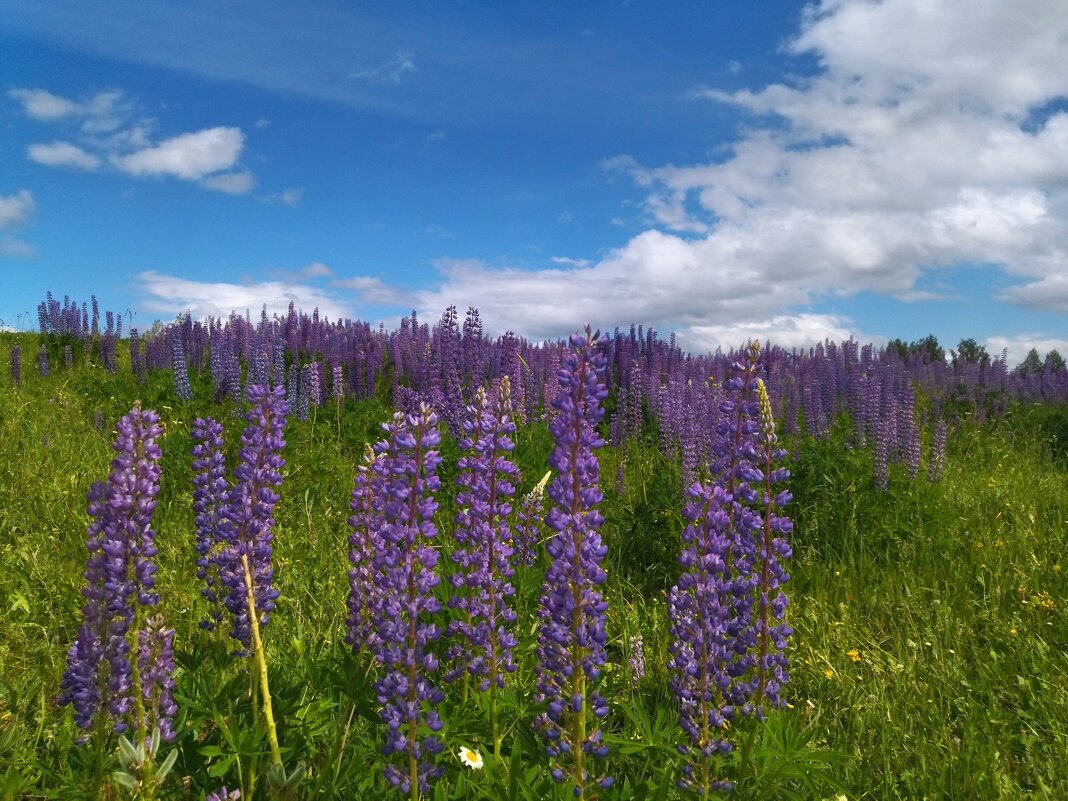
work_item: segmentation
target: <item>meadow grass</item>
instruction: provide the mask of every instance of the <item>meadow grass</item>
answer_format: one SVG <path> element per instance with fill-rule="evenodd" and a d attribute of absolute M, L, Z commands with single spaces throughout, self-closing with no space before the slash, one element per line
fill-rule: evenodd
<path fill-rule="evenodd" d="M 790 442 L 795 533 L 790 606 L 792 679 L 784 694 L 791 704 L 762 727 L 749 765 L 729 760 L 738 798 L 961 799 L 1064 799 L 1068 794 L 1068 466 L 1051 434 L 1064 430 L 1068 409 L 1015 407 L 1007 419 L 962 427 L 951 436 L 944 479 L 934 484 L 892 473 L 889 492 L 873 492 L 870 450 L 849 448 L 851 427 L 841 420 L 829 439 Z M 180 753 L 167 797 L 197 799 L 225 782 L 237 786 L 269 761 L 264 733 L 255 725 L 243 666 L 230 659 L 225 641 L 196 627 L 206 610 L 195 575 L 190 431 L 194 417 L 211 414 L 226 425 L 228 449 L 234 450 L 243 423 L 231 405 L 209 403 L 210 378 L 194 376 L 195 401 L 178 403 L 165 373 L 138 387 L 123 362 L 116 377 L 84 362 L 40 380 L 28 355 L 36 352 L 36 337 L 18 334 L 24 356 L 22 386 L 14 387 L 5 368 L 0 381 L 0 798 L 91 798 L 92 754 L 77 746 L 70 712 L 55 703 L 80 616 L 88 486 L 108 475 L 114 424 L 137 400 L 160 413 L 165 429 L 162 486 L 156 517 L 161 609 L 177 632 Z M 264 635 L 286 763 L 306 762 L 305 798 L 387 797 L 378 750 L 381 727 L 366 666 L 344 642 L 349 502 L 355 466 L 390 411 L 384 399 L 319 408 L 308 423 L 289 422 L 273 563 L 281 596 Z M 603 685 L 613 709 L 605 725 L 614 750 L 607 767 L 619 779 L 614 798 L 678 798 L 677 714 L 667 686 L 665 593 L 675 579 L 682 521 L 679 466 L 660 451 L 650 430 L 645 439 L 602 451 L 610 666 Z M 554 798 L 531 727 L 536 608 L 543 562 L 517 576 L 518 667 L 501 699 L 507 730 L 506 762 L 475 775 L 444 754 L 447 769 L 435 798 Z M 488 729 L 478 693 L 465 705 L 451 690 L 443 709 L 445 742 L 486 748 Z M 527 490 L 543 476 L 552 441 L 544 424 L 520 428 L 515 455 Z M 438 526 L 451 532 L 457 445 L 445 437 Z M 648 673 L 633 689 L 627 666 L 629 638 L 642 634 Z M 624 463 L 625 490 L 615 492 L 618 463 Z M 7 353 L 14 335 L 0 333 L 0 353 Z"/>

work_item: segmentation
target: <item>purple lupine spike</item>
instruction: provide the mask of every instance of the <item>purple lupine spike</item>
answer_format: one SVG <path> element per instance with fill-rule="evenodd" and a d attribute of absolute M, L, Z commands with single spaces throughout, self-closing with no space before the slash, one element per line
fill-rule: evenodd
<path fill-rule="evenodd" d="M 131 365 L 131 370 L 136 380 L 140 383 L 144 381 L 146 377 L 146 368 L 144 355 L 141 350 L 141 340 L 138 329 L 132 326 L 129 330 L 129 346 Z"/>
<path fill-rule="evenodd" d="M 936 426 L 933 438 L 931 452 L 928 469 L 928 481 L 935 482 L 940 479 L 944 470 L 945 460 L 945 451 L 947 439 L 947 425 L 944 419 L 940 419 Z"/>
<path fill-rule="evenodd" d="M 222 621 L 224 588 L 220 585 L 218 557 L 232 540 L 231 522 L 226 514 L 230 486 L 226 476 L 223 431 L 222 425 L 211 418 L 196 418 L 193 423 L 192 436 L 196 444 L 193 449 L 193 508 L 195 515 L 197 562 L 197 577 L 206 584 L 201 590 L 201 594 L 211 605 L 210 619 L 201 621 L 199 626 L 212 631 Z"/>
<path fill-rule="evenodd" d="M 438 506 L 434 496 L 441 483 L 435 472 L 441 460 L 436 448 L 440 441 L 436 415 L 424 403 L 416 415 L 395 414 L 392 422 L 384 426 L 390 437 L 374 446 L 385 480 L 378 501 L 382 518 L 374 560 L 374 576 L 378 594 L 377 637 L 372 647 L 384 673 L 375 684 L 382 717 L 389 729 L 382 751 L 387 757 L 398 753 L 405 758 L 402 767 L 392 761 L 386 765 L 386 779 L 404 794 L 413 793 L 413 783 L 421 794 L 429 791 L 429 781 L 439 776 L 443 769 L 429 760 L 444 749 L 436 734 L 443 725 L 436 708 L 445 696 L 431 680 L 439 662 L 428 646 L 439 638 L 440 630 L 432 620 L 442 607 L 432 591 L 440 581 L 435 569 L 439 553 L 427 543 L 438 535 L 432 518 Z"/>
<path fill-rule="evenodd" d="M 241 644 L 240 654 L 248 653 L 251 634 L 247 581 L 252 583 L 255 610 L 260 627 L 266 625 L 279 593 L 273 586 L 273 571 L 271 562 L 274 520 L 273 509 L 279 498 L 274 489 L 282 484 L 281 468 L 286 464 L 280 455 L 285 445 L 283 434 L 286 418 L 285 392 L 281 385 L 271 389 L 257 385 L 248 387 L 250 407 L 246 415 L 247 425 L 242 437 L 238 465 L 234 472 L 235 482 L 230 490 L 226 506 L 230 539 L 218 558 L 220 579 L 227 589 L 226 604 L 233 617 L 231 636 Z"/>
<path fill-rule="evenodd" d="M 146 620 L 144 626 L 138 633 L 138 665 L 144 714 L 144 719 L 137 728 L 150 733 L 159 730 L 162 741 L 171 742 L 177 737 L 173 727 L 173 719 L 178 710 L 173 695 L 175 684 L 173 676 L 175 670 L 173 644 L 175 632 L 173 628 L 167 628 L 161 615 L 153 615 Z"/>
<path fill-rule="evenodd" d="M 724 695 L 731 682 L 733 589 L 729 564 L 731 546 L 729 509 L 732 499 L 722 486 L 696 483 L 686 490 L 691 501 L 682 512 L 688 524 L 682 535 L 683 549 L 678 558 L 683 572 L 668 594 L 668 608 L 671 658 L 669 662 L 670 686 L 680 704 L 680 723 L 691 744 L 679 749 L 691 758 L 684 767 L 680 787 L 706 794 L 713 790 L 729 789 L 730 783 L 713 777 L 711 761 L 715 755 L 729 753 L 731 746 L 721 735 L 729 713 Z"/>
<path fill-rule="evenodd" d="M 758 555 L 759 580 L 756 589 L 757 614 L 755 621 L 757 641 L 756 688 L 749 703 L 759 720 L 764 720 L 764 703 L 778 709 L 785 705 L 780 693 L 782 687 L 789 679 L 789 664 L 785 654 L 787 640 L 794 630 L 784 622 L 788 599 L 782 588 L 790 579 L 782 563 L 793 555 L 786 537 L 793 529 L 792 520 L 776 513 L 793 498 L 788 489 L 773 495 L 773 485 L 789 478 L 789 471 L 785 468 L 774 468 L 785 459 L 786 451 L 778 447 L 770 401 L 764 383 L 758 379 L 757 386 L 761 412 L 761 427 L 760 446 L 763 471 L 763 494 L 761 502 L 764 511 Z"/>
<path fill-rule="evenodd" d="M 379 529 L 382 519 L 376 504 L 384 491 L 383 481 L 388 477 L 385 458 L 381 461 L 368 444 L 362 464 L 358 466 L 350 506 L 353 515 L 347 520 L 351 528 L 349 558 L 353 568 L 349 572 L 350 586 L 347 642 L 357 651 L 367 648 L 373 650 L 376 640 L 377 613 L 380 607 L 375 582 L 375 553 L 380 548 Z"/>
<path fill-rule="evenodd" d="M 186 358 L 186 354 L 180 330 L 176 328 L 169 328 L 167 334 L 169 340 L 174 387 L 177 395 L 183 401 L 191 400 L 192 394 Z"/>
<path fill-rule="evenodd" d="M 449 598 L 448 606 L 461 614 L 450 624 L 448 634 L 463 638 L 449 656 L 458 663 L 448 677 L 453 678 L 465 673 L 479 679 L 482 692 L 505 685 L 505 674 L 515 671 L 513 652 L 517 642 L 511 627 L 517 618 L 508 601 L 516 592 L 510 581 L 514 573 L 512 566 L 512 537 L 508 521 L 520 471 L 507 455 L 515 448 L 512 439 L 516 427 L 510 416 L 510 380 L 504 376 L 496 402 L 491 406 L 484 388 L 478 389 L 462 420 L 463 437 L 459 443 L 465 452 L 459 462 L 456 527 L 455 535 L 458 545 L 452 556 L 459 569 L 451 577 L 456 593 Z"/>
<path fill-rule="evenodd" d="M 546 751 L 554 763 L 567 760 L 567 768 L 555 767 L 551 775 L 558 782 L 570 780 L 579 796 L 590 781 L 585 766 L 586 756 L 607 757 L 599 728 L 587 731 L 590 713 L 598 720 L 608 713 L 607 702 L 590 684 L 596 682 L 606 661 L 605 617 L 607 606 L 598 588 L 607 579 L 601 564 L 606 552 L 598 531 L 604 519 L 597 508 L 603 497 L 599 487 L 599 463 L 593 452 L 604 445 L 595 428 L 605 414 L 601 403 L 608 394 L 603 381 L 606 365 L 603 339 L 587 326 L 584 334 L 573 334 L 558 373 L 559 390 L 552 404 L 557 413 L 549 427 L 557 444 L 548 461 L 557 474 L 547 490 L 553 505 L 545 522 L 553 532 L 546 545 L 550 560 L 540 599 L 536 701 L 548 702 L 547 712 L 538 718 L 537 725 L 548 741 Z M 603 776 L 596 781 L 607 786 L 612 780 Z"/>
<path fill-rule="evenodd" d="M 156 571 L 153 520 L 159 486 L 161 452 L 157 441 L 163 432 L 156 413 L 137 406 L 117 423 L 118 434 L 113 446 L 116 453 L 107 482 L 95 482 L 88 495 L 90 516 L 94 518 L 87 531 L 89 556 L 85 573 L 83 623 L 68 656 L 68 668 L 63 678 L 60 704 L 73 706 L 76 724 L 87 731 L 102 724 L 101 712 L 106 705 L 115 731 L 125 731 L 131 722 L 135 693 L 133 669 L 130 660 L 132 630 L 137 619 L 136 607 L 154 607 L 159 601 L 154 589 Z"/>
<path fill-rule="evenodd" d="M 241 797 L 241 790 L 236 788 L 230 792 L 224 784 L 217 791 L 206 796 L 205 801 L 240 801 Z"/>
<path fill-rule="evenodd" d="M 640 680 L 644 678 L 646 674 L 646 668 L 643 639 L 642 634 L 631 636 L 629 643 L 628 666 L 630 671 L 631 677 L 632 688 L 637 690 Z"/>
<path fill-rule="evenodd" d="M 524 496 L 517 509 L 513 537 L 513 557 L 516 566 L 530 567 L 535 562 L 537 546 L 541 538 L 542 529 L 544 490 L 552 474 L 548 470 L 536 486 Z"/>
<path fill-rule="evenodd" d="M 12 383 L 17 386 L 21 384 L 22 370 L 21 348 L 17 344 L 12 346 L 10 360 L 10 370 Z"/>
<path fill-rule="evenodd" d="M 41 377 L 48 377 L 50 374 L 50 370 L 48 354 L 46 346 L 43 344 L 39 346 L 37 362 L 38 364 L 38 372 Z"/>

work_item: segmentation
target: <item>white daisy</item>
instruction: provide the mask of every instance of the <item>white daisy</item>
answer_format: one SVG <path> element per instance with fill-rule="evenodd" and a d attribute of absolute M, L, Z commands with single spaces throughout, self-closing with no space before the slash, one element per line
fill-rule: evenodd
<path fill-rule="evenodd" d="M 457 753 L 458 757 L 462 763 L 475 770 L 482 769 L 484 763 L 481 755 L 477 750 L 461 747 Z"/>

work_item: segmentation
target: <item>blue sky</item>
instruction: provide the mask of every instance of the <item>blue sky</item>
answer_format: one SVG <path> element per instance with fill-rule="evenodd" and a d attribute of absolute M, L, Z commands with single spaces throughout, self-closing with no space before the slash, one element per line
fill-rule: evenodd
<path fill-rule="evenodd" d="M 758 336 L 790 347 L 853 335 L 864 342 L 935 335 L 948 347 L 968 336 L 1017 362 L 1031 346 L 1068 353 L 1068 22 L 1060 0 L 826 0 L 819 2 L 360 3 L 91 1 L 59 4 L 0 0 L 0 321 L 27 328 L 46 289 L 130 313 L 141 328 L 188 310 L 198 316 L 288 306 L 393 325 L 411 309 L 434 321 L 448 304 L 479 307 L 488 331 L 557 338 L 589 322 L 604 329 L 640 322 L 677 333 L 684 347 L 699 352 Z"/>

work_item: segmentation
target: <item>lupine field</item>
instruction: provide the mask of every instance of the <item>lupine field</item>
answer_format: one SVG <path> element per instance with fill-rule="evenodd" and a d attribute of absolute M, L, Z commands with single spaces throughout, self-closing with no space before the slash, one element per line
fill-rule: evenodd
<path fill-rule="evenodd" d="M 686 799 L 1068 799 L 1068 371 L 1057 353 L 1013 367 L 966 339 L 947 359 L 932 339 L 880 348 L 847 341 L 795 352 L 752 341 L 729 353 L 691 356 L 652 329 L 600 331 L 579 324 L 569 340 L 545 343 L 485 335 L 477 309 L 447 309 L 437 321 L 403 318 L 395 330 L 296 311 L 123 329 L 123 316 L 49 293 L 38 309 L 38 332 L 0 335 L 0 670 L 0 796 L 6 799 Z"/>

